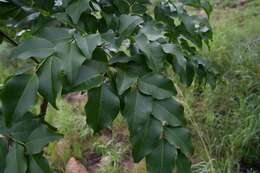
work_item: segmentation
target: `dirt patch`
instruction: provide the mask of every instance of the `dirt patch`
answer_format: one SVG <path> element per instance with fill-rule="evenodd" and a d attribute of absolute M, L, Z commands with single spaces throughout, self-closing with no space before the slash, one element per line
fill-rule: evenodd
<path fill-rule="evenodd" d="M 248 4 L 248 0 L 238 0 L 234 2 L 229 6 L 232 8 L 238 8 L 244 6 L 247 2 Z"/>
<path fill-rule="evenodd" d="M 83 163 L 86 168 L 88 172 L 89 173 L 97 173 L 98 166 L 101 161 L 102 157 L 102 155 L 91 151 L 87 151 L 82 155 L 84 156 Z"/>

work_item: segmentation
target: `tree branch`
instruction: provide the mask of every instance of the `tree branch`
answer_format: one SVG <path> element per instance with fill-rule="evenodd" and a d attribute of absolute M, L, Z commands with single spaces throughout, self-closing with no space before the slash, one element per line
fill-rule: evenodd
<path fill-rule="evenodd" d="M 44 99 L 41 104 L 40 107 L 40 112 L 39 116 L 43 118 L 44 118 L 44 117 L 46 114 L 48 106 L 48 102 L 47 99 L 44 98 Z"/>
<path fill-rule="evenodd" d="M 6 39 L 8 41 L 15 46 L 19 45 L 17 44 L 19 43 L 15 43 L 17 42 L 15 41 L 2 31 L 0 29 L 0 35 Z"/>
<path fill-rule="evenodd" d="M 18 46 L 18 43 L 14 40 L 1 30 L 0 31 L 0 35 L 3 37 L 9 42 L 13 45 L 16 46 Z M 39 64 L 40 63 L 36 58 L 32 57 L 31 58 L 35 63 Z"/>

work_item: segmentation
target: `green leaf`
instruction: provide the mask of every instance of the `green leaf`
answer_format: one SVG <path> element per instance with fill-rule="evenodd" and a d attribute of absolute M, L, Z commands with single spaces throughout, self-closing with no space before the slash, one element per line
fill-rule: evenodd
<path fill-rule="evenodd" d="M 117 55 L 112 57 L 109 61 L 109 63 L 110 65 L 120 63 L 127 63 L 134 60 L 132 59 L 134 58 L 132 58 L 128 56 L 123 52 L 119 52 Z"/>
<path fill-rule="evenodd" d="M 59 59 L 57 57 L 53 56 L 51 57 L 49 57 L 40 68 L 37 73 L 39 80 L 39 91 L 41 95 L 51 103 L 53 107 L 57 108 L 56 101 L 57 98 L 60 93 L 62 88 L 61 73 L 61 63 Z"/>
<path fill-rule="evenodd" d="M 192 154 L 193 150 L 192 142 L 191 141 L 191 137 L 189 131 L 187 129 L 179 127 L 180 128 L 176 128 L 168 127 L 166 128 L 165 129 L 165 137 L 170 144 L 175 146 L 177 148 L 181 150 L 184 154 L 188 155 Z"/>
<path fill-rule="evenodd" d="M 33 37 L 33 38 L 26 40 L 19 44 L 13 51 L 10 56 L 13 58 L 22 59 L 27 59 L 31 57 L 44 58 L 49 56 L 54 53 L 54 44 L 47 40 L 42 38 Z"/>
<path fill-rule="evenodd" d="M 77 35 L 75 36 L 77 44 L 80 49 L 83 53 L 87 59 L 91 59 L 92 57 L 93 52 L 97 46 L 103 43 L 102 39 L 100 35 L 101 34 L 91 34 L 89 35 L 85 36 L 87 37 L 83 37 L 79 35 Z"/>
<path fill-rule="evenodd" d="M 164 124 L 169 125 L 174 127 L 178 126 L 182 126 L 185 125 L 184 110 L 183 106 L 172 98 L 168 98 L 170 99 L 160 100 L 154 100 L 153 105 L 153 110 L 152 114 L 159 120 Z"/>
<path fill-rule="evenodd" d="M 22 66 L 17 68 L 15 73 L 15 77 L 17 75 L 26 74 L 24 73 L 29 74 L 30 74 L 32 71 L 33 73 L 34 67 L 35 69 L 34 64 L 28 63 L 24 65 L 22 65 Z"/>
<path fill-rule="evenodd" d="M 68 6 L 67 10 L 66 8 L 66 13 L 70 16 L 74 24 L 77 24 L 80 18 L 81 14 L 87 10 L 90 10 L 91 9 L 89 4 L 90 0 L 79 0 L 75 2 Z"/>
<path fill-rule="evenodd" d="M 7 134 L 9 132 L 7 126 L 6 128 L 4 116 L 0 107 L 0 134 Z"/>
<path fill-rule="evenodd" d="M 145 124 L 147 120 L 152 112 L 152 98 L 148 96 L 146 96 L 142 94 L 135 88 L 132 89 L 132 90 L 125 95 L 125 107 L 123 113 L 123 115 L 126 119 L 128 123 L 128 127 L 130 132 L 131 137 L 132 136 L 136 134 L 135 132 L 137 131 L 137 132 L 141 130 Z"/>
<path fill-rule="evenodd" d="M 122 95 L 125 91 L 131 87 L 131 85 L 137 81 L 137 76 L 129 73 L 125 71 L 119 69 L 117 70 L 116 81 L 116 85 L 118 92 L 119 95 Z"/>
<path fill-rule="evenodd" d="M 147 67 L 145 60 L 145 56 L 143 54 L 139 54 L 132 57 L 132 60 L 134 60 L 127 63 L 116 63 L 116 64 L 120 69 L 125 71 L 130 74 L 134 74 L 133 75 L 141 77 L 142 76 L 152 71 Z"/>
<path fill-rule="evenodd" d="M 2 102 L 3 107 L 3 111 L 5 118 L 6 124 L 9 125 L 12 121 L 17 119 L 24 115 L 28 110 L 30 108 L 36 103 L 38 86 L 39 86 L 39 81 L 36 75 L 28 75 L 24 74 L 22 75 L 14 76 L 6 82 L 0 96 L 0 98 Z"/>
<path fill-rule="evenodd" d="M 15 13 L 18 7 L 13 4 L 12 2 L 8 1 L 2 1 L 4 0 L 0 1 L 0 9 L 1 7 L 0 13 L 0 17 L 1 21 L 3 19 L 9 19 L 7 18 L 11 16 L 9 15 L 13 16 L 11 14 Z"/>
<path fill-rule="evenodd" d="M 70 23 L 71 21 L 69 16 L 64 12 L 59 12 L 54 14 L 53 13 L 53 17 L 59 22 L 64 23 Z"/>
<path fill-rule="evenodd" d="M 164 44 L 163 46 L 162 44 L 163 50 L 165 53 L 174 55 L 179 66 L 185 71 L 186 71 L 186 67 L 187 61 L 182 52 L 181 49 L 177 46 L 173 44 Z"/>
<path fill-rule="evenodd" d="M 141 161 L 144 157 L 150 154 L 156 148 L 159 143 L 162 130 L 161 122 L 156 119 L 152 116 L 149 116 L 146 120 L 144 126 L 139 129 L 136 129 L 134 134 L 131 136 L 131 141 L 133 148 L 132 150 L 134 161 L 137 162 Z M 134 126 L 133 128 L 138 128 L 138 126 L 136 127 Z"/>
<path fill-rule="evenodd" d="M 27 161 L 24 154 L 25 154 L 24 147 L 18 144 L 14 143 L 10 149 L 10 150 L 6 158 L 6 167 L 4 173 L 26 173 L 27 167 Z"/>
<path fill-rule="evenodd" d="M 131 7 L 132 13 L 135 14 L 143 14 L 147 11 L 147 7 L 141 2 L 142 3 L 134 3 Z"/>
<path fill-rule="evenodd" d="M 147 22 L 141 30 L 142 33 L 151 41 L 155 41 L 159 39 L 164 37 L 160 30 L 153 24 L 153 23 L 149 22 L 148 23 Z"/>
<path fill-rule="evenodd" d="M 47 126 L 49 125 L 44 124 L 40 124 L 35 130 L 34 129 L 28 138 L 26 143 L 25 143 L 27 150 L 30 154 L 37 154 L 41 152 L 44 146 L 45 146 L 51 142 L 59 139 L 63 136 L 55 132 L 56 131 L 51 128 Z"/>
<path fill-rule="evenodd" d="M 0 43 L 1 45 L 4 39 L 4 37 L 2 36 L 0 36 Z"/>
<path fill-rule="evenodd" d="M 186 73 L 185 77 L 183 81 L 186 81 L 187 86 L 190 86 L 192 83 L 194 79 L 195 74 L 194 69 L 194 65 L 193 67 L 192 63 L 188 62 L 187 65 L 186 69 Z"/>
<path fill-rule="evenodd" d="M 46 39 L 54 43 L 55 43 L 66 41 L 70 41 L 68 40 L 72 39 L 72 35 L 69 33 L 68 29 L 63 28 L 51 27 L 47 27 L 43 28 L 39 33 L 38 36 Z"/>
<path fill-rule="evenodd" d="M 95 16 L 87 13 L 83 13 L 81 16 L 80 20 L 84 25 L 85 31 L 88 33 L 94 33 L 92 34 L 96 33 L 97 30 L 99 26 L 99 22 L 98 24 L 99 21 Z"/>
<path fill-rule="evenodd" d="M 102 73 L 102 74 L 107 72 L 108 68 L 108 64 L 107 55 L 104 49 L 100 48 L 96 48 L 93 53 L 93 55 L 92 59 L 87 61 L 84 63 L 87 67 L 92 69 L 98 73 Z"/>
<path fill-rule="evenodd" d="M 24 142 L 28 139 L 27 138 L 31 133 L 39 124 L 40 123 L 39 118 L 36 118 L 36 115 L 33 114 L 29 112 L 26 112 L 22 117 L 16 121 L 14 121 L 12 122 L 12 126 L 9 128 L 5 126 L 4 118 L 2 114 L 0 112 L 0 134 L 5 135 L 10 135 L 17 140 Z"/>
<path fill-rule="evenodd" d="M 137 36 L 136 41 L 136 43 L 138 47 L 146 56 L 146 60 L 148 67 L 152 70 L 157 72 L 164 68 L 164 63 L 165 55 L 160 44 L 158 42 L 154 42 L 150 43 L 149 42 L 145 35 L 141 34 L 142 35 Z"/>
<path fill-rule="evenodd" d="M 103 75 L 100 74 L 95 67 L 87 65 L 82 65 L 80 69 L 79 75 L 77 79 L 74 83 L 72 87 L 67 89 L 65 87 L 65 93 L 78 91 L 89 90 L 93 88 L 99 87 L 103 82 Z"/>
<path fill-rule="evenodd" d="M 63 93 L 66 93 L 76 91 L 88 90 L 93 88 L 98 87 L 102 84 L 104 78 L 103 76 L 106 71 L 107 73 L 108 65 L 106 52 L 102 49 L 100 48 L 96 48 L 93 54 L 93 58 L 90 60 L 88 60 L 80 67 L 79 74 L 76 79 L 73 83 L 72 86 L 65 86 L 63 90 Z"/>
<path fill-rule="evenodd" d="M 92 89 L 88 91 L 89 100 L 87 104 L 86 105 L 85 109 L 87 117 L 87 122 L 93 129 L 96 133 L 102 129 L 111 125 L 113 121 L 116 117 L 119 111 L 119 99 L 111 90 L 105 83 L 104 85 L 100 86 L 102 87 Z"/>
<path fill-rule="evenodd" d="M 138 162 L 153 151 L 154 148 L 158 145 L 161 132 L 161 123 L 157 120 L 151 116 L 153 99 L 151 97 L 143 95 L 135 88 L 134 88 L 125 95 L 125 108 L 123 112 L 123 115 L 126 119 L 128 123 L 128 127 L 130 132 L 130 137 L 133 148 L 133 157 L 135 162 Z"/>
<path fill-rule="evenodd" d="M 178 152 L 178 155 L 176 163 L 177 170 L 176 173 L 189 173 L 193 172 L 191 170 L 191 161 L 188 160 L 185 155 L 180 152 Z"/>
<path fill-rule="evenodd" d="M 52 11 L 52 9 L 54 5 L 54 0 L 47 0 L 49 1 L 43 0 L 34 0 L 36 6 L 40 8 L 48 11 Z"/>
<path fill-rule="evenodd" d="M 171 145 L 166 141 L 165 140 L 161 140 L 161 141 L 157 148 L 155 149 L 154 149 L 152 153 L 146 157 L 146 163 L 147 169 L 149 173 L 172 173 L 175 165 L 175 161 L 177 157 L 177 151 L 175 147 Z"/>
<path fill-rule="evenodd" d="M 119 12 L 125 14 L 129 13 L 130 4 L 126 1 L 128 0 L 114 0 L 113 2 L 116 6 L 118 8 Z"/>
<path fill-rule="evenodd" d="M 103 18 L 100 22 L 99 25 L 99 29 L 102 33 L 102 29 L 104 31 L 108 31 L 106 30 L 110 29 L 114 31 L 118 29 L 119 27 L 119 17 L 118 17 L 114 14 L 112 14 L 102 13 Z M 101 23 L 102 22 L 104 23 Z"/>
<path fill-rule="evenodd" d="M 201 5 L 202 8 L 204 9 L 208 16 L 210 16 L 211 12 L 213 11 L 213 7 L 212 6 L 208 0 L 202 0 Z"/>
<path fill-rule="evenodd" d="M 177 92 L 174 85 L 172 81 L 161 74 L 157 73 L 149 73 L 138 80 L 138 86 L 141 92 L 145 94 L 150 95 L 154 98 L 159 99 L 159 100 L 169 98 L 177 94 Z"/>
<path fill-rule="evenodd" d="M 63 70 L 69 82 L 69 83 L 73 83 L 76 79 L 79 73 L 80 66 L 82 65 L 85 60 L 85 57 L 82 55 L 75 42 L 70 42 L 72 43 L 60 43 L 56 45 L 56 56 L 61 59 L 63 66 Z"/>
<path fill-rule="evenodd" d="M 42 155 L 43 154 L 36 154 L 38 155 L 33 155 L 30 157 L 29 164 L 29 168 L 28 172 L 31 173 L 52 173 L 52 171 L 50 169 L 48 162 Z"/>
<path fill-rule="evenodd" d="M 6 139 L 1 137 L 0 138 L 0 161 L 1 159 L 0 166 L 0 172 L 3 173 L 4 171 L 5 166 L 6 162 L 6 158 L 8 149 L 8 143 Z"/>
<path fill-rule="evenodd" d="M 182 1 L 184 4 L 192 6 L 198 8 L 203 8 L 209 17 L 213 9 L 209 1 L 207 0 L 182 0 Z"/>
<path fill-rule="evenodd" d="M 119 32 L 120 36 L 124 38 L 125 37 L 126 37 L 130 36 L 139 24 L 142 23 L 143 19 L 138 16 L 132 16 L 124 14 L 120 16 L 120 23 Z"/>
<path fill-rule="evenodd" d="M 34 129 L 36 129 L 40 124 L 40 120 L 35 117 L 37 116 L 29 118 L 24 118 L 20 121 L 15 123 L 11 129 L 10 132 L 11 136 L 17 140 L 24 142 L 26 142 L 28 138 Z"/>

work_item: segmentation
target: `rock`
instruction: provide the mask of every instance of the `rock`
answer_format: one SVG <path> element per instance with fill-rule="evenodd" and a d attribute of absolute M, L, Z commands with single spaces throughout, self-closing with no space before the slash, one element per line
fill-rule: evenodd
<path fill-rule="evenodd" d="M 79 92 L 71 92 L 73 93 L 66 94 L 64 97 L 67 102 L 72 103 L 80 103 L 84 102 L 85 103 L 88 99 L 87 93 Z"/>
<path fill-rule="evenodd" d="M 87 173 L 87 171 L 85 167 L 77 160 L 73 157 L 71 158 L 70 158 L 66 166 L 66 170 L 65 173 Z"/>

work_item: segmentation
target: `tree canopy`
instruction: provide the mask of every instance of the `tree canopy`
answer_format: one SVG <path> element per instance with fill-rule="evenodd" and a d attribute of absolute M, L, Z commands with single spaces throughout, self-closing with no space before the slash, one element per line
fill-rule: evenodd
<path fill-rule="evenodd" d="M 193 152 L 190 133 L 185 127 L 184 109 L 181 103 L 176 100 L 177 90 L 173 81 L 168 75 L 169 71 L 174 73 L 174 77 L 179 77 L 180 81 L 189 86 L 195 81 L 201 84 L 207 82 L 214 88 L 217 71 L 197 52 L 205 45 L 210 47 L 209 43 L 212 39 L 212 30 L 209 23 L 209 17 L 213 7 L 205 0 L 176 0 L 153 3 L 147 0 L 0 0 L 0 20 L 3 25 L 0 37 L 14 44 L 15 47 L 9 58 L 29 63 L 7 79 L 0 91 L 1 108 L 0 117 L 0 134 L 4 137 L 0 137 L 0 157 L 4 162 L 0 162 L 0 172 L 9 173 L 47 173 L 51 172 L 47 162 L 43 155 L 43 147 L 52 141 L 60 139 L 62 135 L 57 133 L 56 129 L 47 123 L 44 119 L 48 103 L 58 110 L 57 98 L 70 92 L 81 91 L 88 92 L 89 101 L 86 103 L 85 110 L 87 117 L 87 122 L 96 134 L 104 128 L 109 127 L 120 112 L 126 120 L 128 125 L 133 158 L 135 162 L 146 160 L 147 169 L 149 173 L 171 173 L 175 168 L 178 173 L 191 173 L 191 163 L 188 158 Z M 41 110 L 39 114 L 30 110 L 38 101 L 42 99 Z M 4 33 L 5 28 L 11 28 L 12 33 Z"/>

